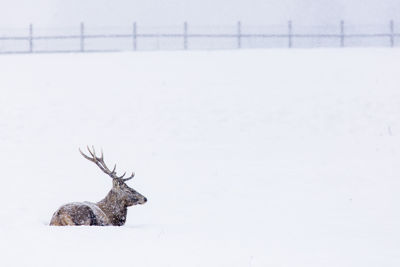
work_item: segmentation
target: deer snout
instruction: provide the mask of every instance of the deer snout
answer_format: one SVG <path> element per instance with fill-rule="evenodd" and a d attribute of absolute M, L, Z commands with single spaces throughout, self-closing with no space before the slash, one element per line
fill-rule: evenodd
<path fill-rule="evenodd" d="M 138 203 L 141 204 L 143 204 L 147 202 L 147 198 L 146 197 L 142 197 L 144 198 L 140 199 Z"/>

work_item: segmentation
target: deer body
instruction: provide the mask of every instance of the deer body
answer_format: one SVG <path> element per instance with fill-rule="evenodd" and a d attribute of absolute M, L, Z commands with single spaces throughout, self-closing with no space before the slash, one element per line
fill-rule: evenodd
<path fill-rule="evenodd" d="M 111 225 L 107 217 L 103 211 L 94 203 L 88 202 L 75 202 L 61 206 L 54 214 L 51 220 L 50 225 L 60 226 L 73 225 L 97 225 L 102 226 Z"/>
<path fill-rule="evenodd" d="M 104 199 L 96 203 L 88 202 L 76 202 L 63 205 L 54 213 L 49 225 L 61 226 L 72 225 L 91 225 L 106 226 L 108 225 L 121 226 L 125 224 L 127 213 L 127 207 L 139 204 L 144 204 L 147 200 L 144 196 L 128 186 L 125 182 L 134 177 L 134 172 L 130 177 L 123 179 L 125 174 L 119 177 L 116 174 L 115 167 L 111 172 L 104 163 L 103 153 L 100 158 L 96 157 L 94 148 L 92 152 L 88 147 L 88 150 L 92 157 L 87 156 L 81 152 L 84 157 L 99 166 L 101 170 L 113 178 L 113 187 Z"/>

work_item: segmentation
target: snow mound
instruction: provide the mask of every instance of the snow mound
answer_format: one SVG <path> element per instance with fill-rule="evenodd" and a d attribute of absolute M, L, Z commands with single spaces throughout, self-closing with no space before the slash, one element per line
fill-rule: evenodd
<path fill-rule="evenodd" d="M 400 266 L 400 89 L 398 85 L 398 71 L 400 67 L 400 49 L 353 49 L 279 50 L 117 53 L 113 54 L 21 55 L 2 56 L 0 62 L 0 161 L 2 165 L 1 185 L 0 234 L 1 263 L 5 266 L 230 266 L 341 266 Z M 52 214 L 63 204 L 75 201 L 100 201 L 111 187 L 111 180 L 94 165 L 81 157 L 77 149 L 88 144 L 104 150 L 106 164 L 116 164 L 118 172 L 135 171 L 137 176 L 127 183 L 148 198 L 146 205 L 129 208 L 127 222 L 124 227 L 48 227 Z"/>

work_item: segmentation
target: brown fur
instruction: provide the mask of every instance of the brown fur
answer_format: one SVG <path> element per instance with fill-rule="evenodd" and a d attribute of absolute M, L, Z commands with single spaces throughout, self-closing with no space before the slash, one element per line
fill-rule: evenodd
<path fill-rule="evenodd" d="M 119 177 L 116 175 L 115 168 L 112 171 L 108 169 L 104 162 L 103 153 L 101 153 L 101 157 L 97 157 L 95 151 L 88 148 L 89 153 L 92 157 L 87 156 L 81 151 L 82 156 L 90 161 L 95 163 L 99 168 L 113 179 L 113 186 L 112 188 L 105 198 L 97 203 L 85 202 L 78 202 L 66 204 L 62 206 L 54 213 L 49 225 L 59 226 L 74 225 L 96 225 L 101 226 L 110 225 L 121 226 L 125 224 L 127 215 L 127 207 L 139 204 L 143 204 L 148 200 L 144 196 L 128 186 L 125 182 L 133 178 L 134 172 L 130 177 L 123 179 L 125 174 Z"/>
<path fill-rule="evenodd" d="M 104 222 L 102 220 L 98 219 L 94 211 L 92 210 L 91 203 L 70 203 L 60 207 L 55 213 L 52 218 L 50 224 L 51 225 L 63 226 L 70 225 L 104 225 Z"/>
<path fill-rule="evenodd" d="M 125 224 L 127 215 L 127 207 L 139 204 L 144 204 L 147 200 L 145 197 L 128 186 L 123 181 L 117 180 L 113 180 L 113 187 L 104 199 L 97 203 L 83 202 L 70 203 L 62 206 L 55 212 L 50 222 L 50 225 L 58 226 L 75 225 L 75 226 L 82 225 L 94 225 L 103 226 L 108 225 L 121 226 Z"/>
<path fill-rule="evenodd" d="M 110 225 L 121 226 L 125 224 L 129 206 L 146 203 L 147 199 L 143 196 L 128 186 L 122 181 L 114 181 L 113 187 L 104 199 L 96 203 L 86 202 L 78 202 L 66 204 L 62 206 L 54 213 L 49 225 L 61 226 L 70 225 L 100 225 L 98 226 Z"/>

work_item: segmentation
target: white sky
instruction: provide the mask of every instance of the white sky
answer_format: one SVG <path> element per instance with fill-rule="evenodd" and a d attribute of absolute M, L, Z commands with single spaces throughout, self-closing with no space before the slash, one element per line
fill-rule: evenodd
<path fill-rule="evenodd" d="M 75 26 L 81 21 L 94 26 L 106 26 L 111 25 L 115 26 L 130 25 L 134 21 L 148 25 L 179 25 L 186 20 L 190 23 L 202 25 L 219 25 L 234 24 L 238 19 L 244 23 L 253 25 L 276 24 L 284 23 L 291 18 L 294 22 L 308 24 L 337 24 L 342 17 L 346 22 L 357 24 L 367 24 L 380 23 L 385 24 L 392 18 L 400 24 L 400 0 L 246 0 L 170 0 L 166 1 L 156 0 L 37 0 L 0 0 L 0 28 L 24 27 L 32 22 L 35 26 L 46 27 Z"/>

